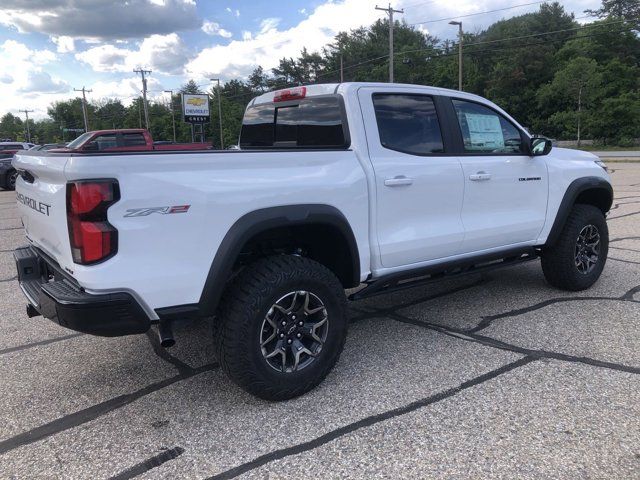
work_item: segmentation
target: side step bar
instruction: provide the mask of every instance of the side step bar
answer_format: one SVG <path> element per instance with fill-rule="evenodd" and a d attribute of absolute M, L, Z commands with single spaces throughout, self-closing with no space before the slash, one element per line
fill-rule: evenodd
<path fill-rule="evenodd" d="M 450 278 L 474 273 L 478 273 L 520 264 L 538 258 L 540 252 L 532 247 L 513 251 L 501 252 L 478 257 L 451 262 L 412 270 L 393 273 L 366 283 L 365 287 L 349 296 L 349 300 L 358 300 L 378 295 L 402 290 Z"/>

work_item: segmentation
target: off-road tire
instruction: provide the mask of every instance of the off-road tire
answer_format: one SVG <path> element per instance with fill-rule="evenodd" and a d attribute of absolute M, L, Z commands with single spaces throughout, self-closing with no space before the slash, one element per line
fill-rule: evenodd
<path fill-rule="evenodd" d="M 274 401 L 285 400 L 302 395 L 320 384 L 336 363 L 343 349 L 347 333 L 346 299 L 343 287 L 334 274 L 324 266 L 310 259 L 291 255 L 280 255 L 263 258 L 247 266 L 227 287 L 214 322 L 214 342 L 215 352 L 221 367 L 233 381 L 248 392 L 261 398 Z M 318 297 L 325 306 L 328 320 L 328 328 L 324 345 L 311 364 L 300 370 L 288 372 L 277 371 L 268 364 L 261 347 L 261 334 L 265 317 L 277 300 L 291 291 L 308 291 Z"/>
<path fill-rule="evenodd" d="M 561 233 L 554 245 L 544 248 L 541 261 L 543 272 L 546 279 L 552 286 L 565 290 L 578 291 L 591 287 L 601 275 L 607 259 L 609 238 L 607 225 L 605 217 L 601 210 L 591 205 L 577 204 L 572 208 Z M 576 265 L 576 245 L 581 231 L 588 225 L 596 226 L 600 239 L 600 248 L 597 261 L 589 273 L 581 273 Z"/>

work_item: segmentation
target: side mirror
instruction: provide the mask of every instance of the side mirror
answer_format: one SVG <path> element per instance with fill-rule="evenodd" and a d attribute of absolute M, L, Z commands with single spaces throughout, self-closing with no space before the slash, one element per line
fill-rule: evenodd
<path fill-rule="evenodd" d="M 540 156 L 547 155 L 551 151 L 552 147 L 552 143 L 550 139 L 539 137 L 535 137 L 530 139 L 530 152 L 532 156 Z"/>

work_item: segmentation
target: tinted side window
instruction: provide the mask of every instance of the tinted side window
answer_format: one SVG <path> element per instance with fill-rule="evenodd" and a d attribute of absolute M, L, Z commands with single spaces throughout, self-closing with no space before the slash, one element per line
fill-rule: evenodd
<path fill-rule="evenodd" d="M 142 146 L 146 146 L 146 141 L 142 133 L 123 133 L 123 142 L 125 147 Z"/>
<path fill-rule="evenodd" d="M 91 143 L 96 143 L 98 147 L 98 150 L 103 150 L 111 148 L 117 147 L 116 134 L 111 134 L 109 135 L 101 135 L 96 137 Z"/>
<path fill-rule="evenodd" d="M 474 153 L 513 153 L 517 154 L 526 153 L 520 131 L 510 122 L 493 110 L 480 104 L 455 99 L 452 100 L 457 116 L 463 139 L 465 152 Z"/>
<path fill-rule="evenodd" d="M 381 144 L 386 148 L 416 155 L 424 155 L 444 152 L 442 136 L 434 103 L 432 98 L 424 95 L 404 94 L 374 94 L 373 101 Z"/>
<path fill-rule="evenodd" d="M 297 104 L 280 105 L 276 104 L 260 105 L 247 109 L 243 121 L 240 144 L 244 148 L 268 147 L 285 148 L 307 147 L 314 148 L 340 148 L 346 146 L 341 107 L 337 96 L 313 97 L 303 100 Z"/>

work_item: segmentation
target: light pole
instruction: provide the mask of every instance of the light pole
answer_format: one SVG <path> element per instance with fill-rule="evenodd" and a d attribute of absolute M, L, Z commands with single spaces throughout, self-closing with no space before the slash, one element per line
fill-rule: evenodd
<path fill-rule="evenodd" d="M 170 93 L 170 109 L 172 118 L 173 134 L 173 142 L 176 143 L 176 132 L 175 119 L 173 103 L 173 90 L 164 90 L 165 93 Z"/>
<path fill-rule="evenodd" d="M 458 25 L 459 29 L 458 36 L 459 34 L 459 61 L 458 59 L 459 66 L 458 72 L 459 80 L 459 91 L 462 91 L 462 59 L 463 37 L 462 22 L 456 21 L 450 21 L 449 24 L 452 25 Z"/>
<path fill-rule="evenodd" d="M 216 94 L 218 103 L 219 129 L 220 131 L 220 143 L 221 149 L 224 149 L 223 138 L 222 123 L 221 110 L 221 106 L 220 83 L 220 79 L 218 78 L 212 78 L 211 81 L 216 81 L 217 83 L 217 90 Z"/>

